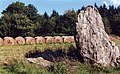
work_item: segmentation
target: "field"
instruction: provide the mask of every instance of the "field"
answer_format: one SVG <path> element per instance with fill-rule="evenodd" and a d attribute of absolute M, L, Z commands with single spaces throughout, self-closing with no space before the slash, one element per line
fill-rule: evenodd
<path fill-rule="evenodd" d="M 75 43 L 46 43 L 48 44 L 44 44 L 28 45 L 22 45 L 6 46 L 0 46 L 0 74 L 120 74 L 120 67 L 114 67 L 116 68 L 110 67 L 104 67 L 97 65 L 89 65 L 81 64 L 78 59 L 73 59 L 71 60 L 66 57 L 60 61 L 56 62 L 54 62 L 54 65 L 50 67 L 43 67 L 39 65 L 31 63 L 28 62 L 25 57 L 25 54 L 29 52 L 30 51 L 38 50 L 41 51 L 46 51 L 44 50 L 49 49 L 53 51 L 54 52 L 58 50 L 62 50 L 60 51 L 67 53 L 71 50 L 70 49 L 76 48 L 75 45 Z M 120 49 L 120 40 L 116 39 L 115 37 L 113 40 L 118 46 Z"/>

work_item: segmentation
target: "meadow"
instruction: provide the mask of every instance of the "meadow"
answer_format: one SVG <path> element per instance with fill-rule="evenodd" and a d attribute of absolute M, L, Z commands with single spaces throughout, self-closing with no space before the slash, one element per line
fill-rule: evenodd
<path fill-rule="evenodd" d="M 47 49 L 49 49 L 53 51 L 53 52 L 57 50 L 61 50 L 63 52 L 67 53 L 72 49 L 76 48 L 75 45 L 75 43 L 49 43 L 45 44 L 41 44 L 27 45 L 20 45 L 8 46 L 2 45 L 4 46 L 0 46 L 0 74 L 120 74 L 120 67 L 103 67 L 99 65 L 88 65 L 80 63 L 78 59 L 72 59 L 72 60 L 67 57 L 65 57 L 60 61 L 58 61 L 54 62 L 53 66 L 49 67 L 43 67 L 39 65 L 31 63 L 29 63 L 26 59 L 25 54 L 29 52 L 30 51 L 36 51 L 34 50 L 45 51 Z M 113 40 L 117 45 L 120 49 L 120 40 L 115 38 L 113 38 Z"/>

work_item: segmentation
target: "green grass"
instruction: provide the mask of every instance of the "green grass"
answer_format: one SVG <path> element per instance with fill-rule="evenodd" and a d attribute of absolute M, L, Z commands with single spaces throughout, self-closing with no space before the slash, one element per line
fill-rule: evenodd
<path fill-rule="evenodd" d="M 115 38 L 113 41 L 114 41 L 119 48 L 120 50 L 120 40 Z"/>
<path fill-rule="evenodd" d="M 0 68 L 0 73 L 3 74 L 53 74 L 49 71 L 46 70 L 48 69 L 45 69 L 40 66 L 38 66 L 34 64 L 30 64 L 26 62 L 17 62 L 14 64 L 12 64 L 8 66 L 3 66 L 1 70 Z"/>
<path fill-rule="evenodd" d="M 50 49 L 53 51 L 55 51 L 57 49 L 64 49 L 64 51 L 67 51 L 68 49 L 71 45 L 75 45 L 75 43 L 48 43 L 46 44 L 27 45 L 22 45 L 6 46 L 0 46 L 0 74 L 51 74 L 51 72 L 47 70 L 44 70 L 47 68 L 42 69 L 44 68 L 35 64 L 32 64 L 26 61 L 25 54 L 32 50 L 36 50 L 36 49 L 41 51 L 45 51 L 44 50 L 49 48 Z M 11 64 L 6 66 L 4 66 L 4 64 L 3 66 L 4 62 L 8 62 Z"/>
<path fill-rule="evenodd" d="M 7 46 L 0 46 L 0 74 L 120 74 L 120 67 L 104 67 L 97 65 L 89 65 L 81 64 L 79 61 L 75 60 L 70 60 L 67 58 L 65 58 L 61 61 L 53 63 L 55 64 L 49 68 L 46 68 L 39 65 L 30 63 L 27 60 L 26 62 L 25 54 L 32 50 L 32 51 L 37 49 L 38 50 L 43 51 L 47 49 L 51 49 L 52 51 L 56 51 L 58 49 L 62 49 L 62 51 L 67 52 L 68 52 L 70 47 L 71 47 L 71 45 L 75 46 L 75 43 L 49 43 L 45 44 L 29 45 L 23 45 Z M 114 40 L 119 47 L 120 47 L 120 40 Z M 5 62 L 9 62 L 11 64 L 4 64 Z"/>
<path fill-rule="evenodd" d="M 25 57 L 24 58 L 25 53 L 26 53 L 31 50 L 37 49 L 38 50 L 43 51 L 48 48 L 54 51 L 55 51 L 55 50 L 60 48 L 61 49 L 65 49 L 67 51 L 68 48 L 70 47 L 71 43 L 56 43 L 58 44 L 52 43 L 46 43 L 48 44 L 44 44 L 30 45 L 21 45 L 7 46 L 0 46 L 0 63 L 2 63 L 5 59 L 9 57 L 24 61 Z M 74 43 L 71 44 L 76 45 Z"/>

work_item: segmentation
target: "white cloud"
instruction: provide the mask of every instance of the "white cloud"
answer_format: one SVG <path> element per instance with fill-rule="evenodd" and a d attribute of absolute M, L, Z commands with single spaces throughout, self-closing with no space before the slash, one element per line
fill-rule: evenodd
<path fill-rule="evenodd" d="M 107 7 L 108 5 L 109 4 L 105 1 L 103 1 L 103 5 L 104 3 Z"/>
<path fill-rule="evenodd" d="M 111 0 L 111 3 L 114 5 L 120 5 L 120 0 Z"/>

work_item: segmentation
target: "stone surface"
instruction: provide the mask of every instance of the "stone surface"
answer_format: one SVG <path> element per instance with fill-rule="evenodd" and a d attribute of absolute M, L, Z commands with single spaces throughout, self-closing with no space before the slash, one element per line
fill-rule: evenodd
<path fill-rule="evenodd" d="M 49 61 L 42 58 L 43 57 L 40 57 L 36 58 L 27 58 L 28 61 L 32 63 L 34 63 L 40 65 L 44 67 L 51 67 L 49 66 L 53 65 L 53 63 Z"/>
<path fill-rule="evenodd" d="M 76 23 L 76 27 L 77 35 L 75 36 L 77 48 L 79 51 L 81 56 L 80 59 L 81 57 L 81 62 L 89 64 L 99 64 L 105 66 L 119 66 L 119 56 L 120 56 L 118 47 L 116 46 L 114 42 L 111 41 L 108 35 L 105 31 L 104 26 L 101 15 L 100 15 L 98 11 L 95 7 L 91 6 L 86 7 L 84 10 L 81 10 L 78 16 L 78 23 Z"/>

